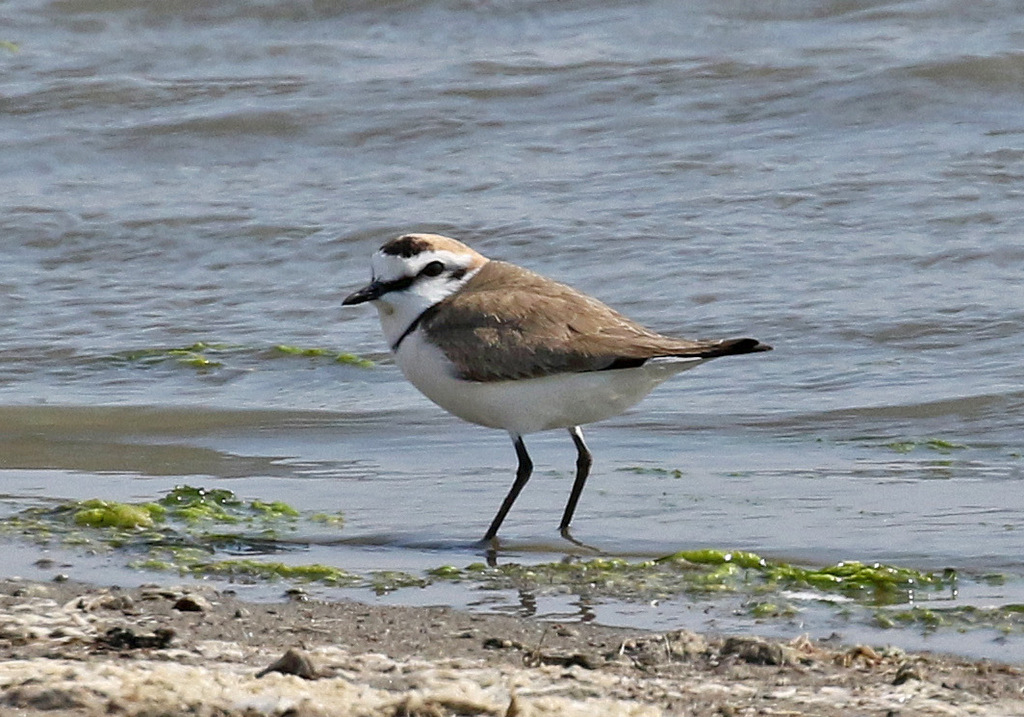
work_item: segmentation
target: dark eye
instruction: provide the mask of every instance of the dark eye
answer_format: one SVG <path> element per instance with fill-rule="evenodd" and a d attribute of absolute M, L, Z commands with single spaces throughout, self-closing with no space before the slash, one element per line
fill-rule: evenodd
<path fill-rule="evenodd" d="M 439 276 L 445 269 L 444 263 L 435 260 L 429 263 L 421 270 L 421 274 L 430 277 Z"/>

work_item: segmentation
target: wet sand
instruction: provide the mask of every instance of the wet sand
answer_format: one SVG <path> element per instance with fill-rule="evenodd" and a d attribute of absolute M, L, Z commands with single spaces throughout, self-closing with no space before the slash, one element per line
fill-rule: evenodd
<path fill-rule="evenodd" d="M 1024 715 L 1021 667 L 872 646 L 830 644 L 803 639 L 792 642 L 680 632 L 660 633 L 466 613 L 444 608 L 411 608 L 295 599 L 277 604 L 248 603 L 204 587 L 149 586 L 130 590 L 74 584 L 3 581 L 0 590 L 0 715 L 59 717 L 193 715 L 203 717 L 312 716 L 573 715 Z"/>

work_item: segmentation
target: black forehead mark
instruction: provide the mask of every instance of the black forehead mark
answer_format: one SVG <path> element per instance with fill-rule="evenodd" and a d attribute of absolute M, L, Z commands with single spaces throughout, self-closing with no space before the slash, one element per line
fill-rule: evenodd
<path fill-rule="evenodd" d="M 409 258 L 429 249 L 431 245 L 428 241 L 420 237 L 413 235 L 404 235 L 387 243 L 381 247 L 380 251 L 385 255 L 398 256 L 402 258 Z"/>

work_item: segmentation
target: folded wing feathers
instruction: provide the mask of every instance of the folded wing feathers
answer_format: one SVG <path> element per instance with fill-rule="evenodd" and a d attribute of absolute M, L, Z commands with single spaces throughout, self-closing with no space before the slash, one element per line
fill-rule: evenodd
<path fill-rule="evenodd" d="M 750 338 L 720 341 L 691 341 L 664 337 L 634 322 L 599 301 L 521 267 L 497 261 L 489 261 L 461 291 L 445 300 L 421 325 L 455 365 L 464 367 L 459 377 L 473 381 L 497 381 L 538 377 L 559 373 L 582 372 L 637 365 L 650 358 L 675 356 L 705 359 L 770 349 Z"/>

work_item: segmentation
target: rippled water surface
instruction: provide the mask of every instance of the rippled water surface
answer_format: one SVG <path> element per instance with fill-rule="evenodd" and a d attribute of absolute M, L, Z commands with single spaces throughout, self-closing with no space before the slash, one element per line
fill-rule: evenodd
<path fill-rule="evenodd" d="M 389 360 L 372 310 L 341 308 L 341 298 L 368 278 L 368 254 L 387 238 L 411 230 L 443 231 L 481 250 L 576 285 L 661 331 L 689 336 L 754 336 L 775 345 L 774 353 L 720 360 L 667 383 L 632 412 L 586 430 L 597 463 L 574 524 L 577 539 L 630 560 L 698 547 L 739 548 L 812 566 L 847 559 L 958 571 L 967 579 L 957 600 L 978 606 L 1024 603 L 1022 284 L 1024 273 L 1024 17 L 1016 3 L 890 2 L 422 2 L 10 0 L 0 30 L 0 234 L 0 509 L 7 515 L 58 499 L 150 500 L 184 482 L 346 515 L 340 534 L 300 536 L 300 559 L 362 570 L 419 570 L 481 559 L 474 546 L 511 481 L 515 458 L 505 434 L 459 423 L 420 397 Z M 554 531 L 571 482 L 573 448 L 564 431 L 527 437 L 538 471 L 503 527 L 505 561 L 557 560 L 573 550 Z M 681 600 L 656 607 L 610 602 L 597 609 L 600 620 L 654 626 L 701 623 L 699 604 Z M 112 557 L 90 558 L 68 551 L 65 571 L 75 578 L 123 583 L 157 579 Z M 1024 658 L 1020 639 L 921 637 L 919 644 L 1011 659 Z M 45 578 L 54 571 L 33 565 L 42 548 L 16 541 L 4 555 L 3 573 Z M 451 587 L 396 591 L 391 601 L 474 604 L 478 598 Z M 281 345 L 354 353 L 376 361 L 373 368 L 274 350 Z M 773 629 L 722 617 L 722 629 L 832 630 L 809 619 Z M 163 352 L 199 342 L 214 348 L 179 355 Z M 970 587 L 970 577 L 994 573 L 1001 580 Z M 886 632 L 870 639 L 915 641 Z"/>

